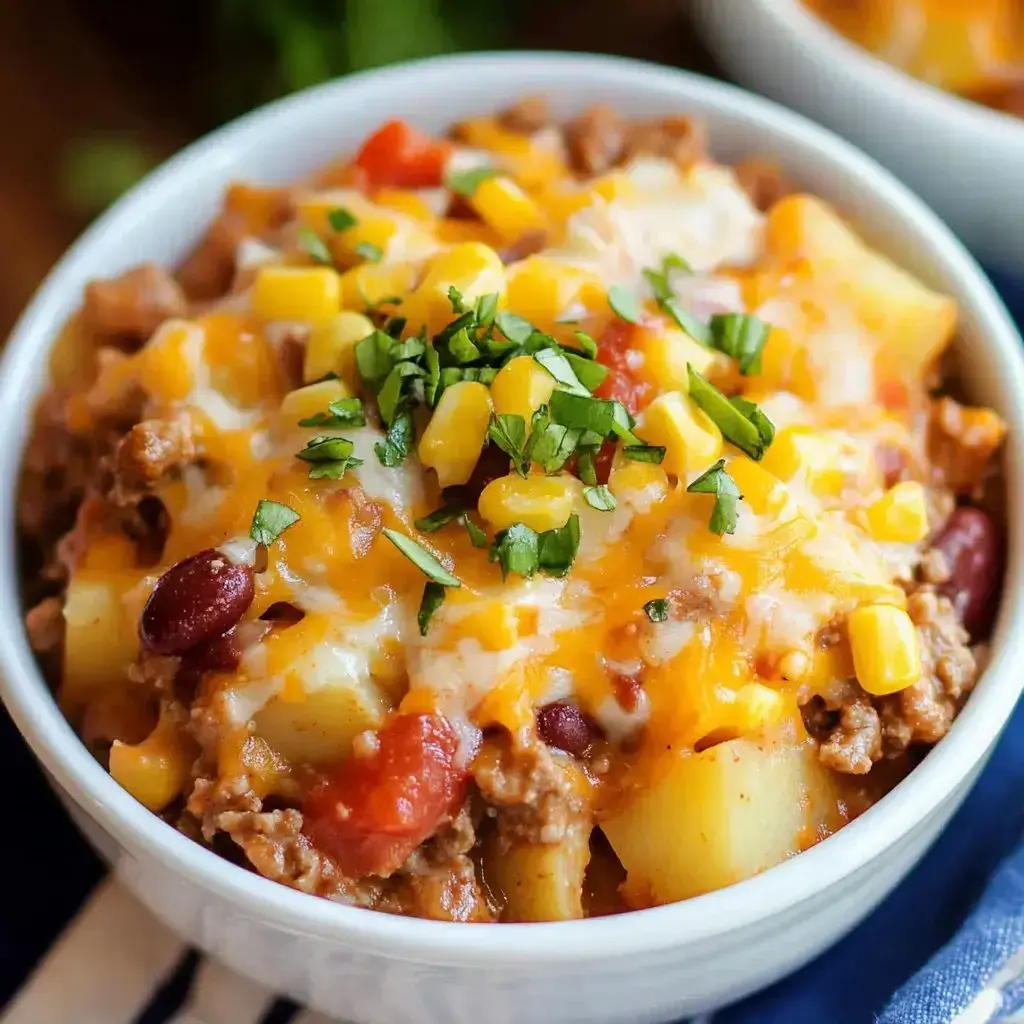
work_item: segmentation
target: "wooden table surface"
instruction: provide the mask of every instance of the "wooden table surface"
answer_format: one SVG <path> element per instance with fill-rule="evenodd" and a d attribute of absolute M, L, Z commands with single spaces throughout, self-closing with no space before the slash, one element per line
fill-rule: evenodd
<path fill-rule="evenodd" d="M 178 20 L 148 16 L 141 5 L 124 24 L 111 25 L 115 4 L 74 0 L 0 0 L 0 124 L 5 125 L 0 153 L 0 250 L 6 255 L 0 278 L 0 339 L 4 338 L 41 278 L 86 224 L 60 201 L 60 173 L 68 148 L 75 140 L 97 133 L 112 133 L 137 140 L 159 157 L 167 156 L 195 135 L 194 123 L 179 79 L 194 43 L 180 27 L 196 14 L 204 0 L 177 0 L 186 16 Z M 706 71 L 713 70 L 689 27 L 684 0 L 524 0 L 517 5 L 517 46 L 620 53 Z"/>

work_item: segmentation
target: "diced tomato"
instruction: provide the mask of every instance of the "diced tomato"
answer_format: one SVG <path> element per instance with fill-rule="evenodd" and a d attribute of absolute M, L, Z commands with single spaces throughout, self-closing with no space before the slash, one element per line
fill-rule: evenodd
<path fill-rule="evenodd" d="M 653 384 L 641 378 L 629 364 L 628 355 L 636 343 L 636 326 L 616 319 L 604 331 L 598 341 L 598 360 L 609 368 L 609 373 L 598 389 L 594 392 L 597 397 L 620 401 L 633 415 L 645 407 L 653 397 L 655 389 Z"/>
<path fill-rule="evenodd" d="M 904 410 L 908 407 L 910 400 L 910 392 L 906 383 L 898 379 L 890 379 L 879 382 L 877 389 L 877 396 L 879 403 L 888 409 L 894 411 Z"/>
<path fill-rule="evenodd" d="M 389 876 L 426 839 L 457 812 L 465 796 L 467 772 L 456 764 L 457 734 L 446 718 L 435 714 L 402 714 L 391 719 L 378 733 L 378 748 L 367 756 L 352 755 L 310 794 L 304 807 L 306 830 L 316 845 L 332 857 L 347 876 L 357 878 L 367 875 Z"/>
<path fill-rule="evenodd" d="M 355 160 L 355 165 L 365 173 L 370 187 L 429 188 L 442 186 L 446 166 L 452 147 L 444 141 L 432 138 L 418 131 L 403 121 L 395 120 L 385 124 L 367 139 Z"/>
<path fill-rule="evenodd" d="M 595 470 L 597 479 L 599 484 L 607 484 L 609 480 L 613 461 L 616 449 L 616 445 L 612 442 L 605 442 L 597 453 L 595 460 Z"/>

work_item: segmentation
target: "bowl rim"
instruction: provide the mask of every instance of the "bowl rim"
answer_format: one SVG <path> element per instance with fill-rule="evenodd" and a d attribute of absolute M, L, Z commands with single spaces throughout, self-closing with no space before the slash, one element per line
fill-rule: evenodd
<path fill-rule="evenodd" d="M 898 103 L 905 101 L 925 105 L 934 116 L 948 119 L 955 116 L 958 123 L 949 127 L 954 131 L 958 128 L 998 130 L 1017 134 L 1019 141 L 1024 140 L 1024 118 L 992 108 L 934 85 L 903 70 L 849 39 L 811 9 L 801 0 L 754 0 L 768 17 L 787 27 L 803 46 L 819 52 L 823 61 L 835 68 L 834 62 L 843 62 L 861 78 L 876 76 L 878 88 L 885 90 L 891 102 Z"/>
<path fill-rule="evenodd" d="M 17 726 L 49 773 L 83 810 L 128 849 L 143 851 L 165 869 L 287 931 L 316 936 L 395 959 L 493 968 L 587 961 L 654 952 L 727 935 L 804 905 L 861 870 L 937 812 L 984 757 L 1006 722 L 1024 683 L 1013 667 L 1024 651 L 1024 515 L 1009 524 L 1007 574 L 998 628 L 986 674 L 950 732 L 908 778 L 870 810 L 821 844 L 751 879 L 684 902 L 602 918 L 543 924 L 462 925 L 370 912 L 307 896 L 233 865 L 182 834 L 140 805 L 94 760 L 58 710 L 29 649 L 20 613 L 14 487 L 0 493 L 0 605 L 9 611 L 0 624 L 0 693 Z M 681 102 L 703 102 L 726 115 L 767 126 L 784 154 L 787 148 L 812 148 L 822 163 L 865 180 L 876 203 L 901 207 L 903 229 L 918 240 L 975 311 L 982 341 L 1004 379 L 1015 460 L 1007 460 L 1008 491 L 1021 493 L 1019 439 L 1024 436 L 1024 365 L 1019 334 L 990 283 L 958 240 L 919 199 L 874 161 L 826 129 L 767 100 L 698 75 L 627 58 L 552 52 L 497 52 L 432 58 L 365 72 L 329 82 L 262 107 L 188 146 L 130 191 L 75 243 L 44 281 L 13 330 L 0 364 L 0 470 L 16 480 L 29 419 L 23 394 L 38 372 L 39 350 L 48 351 L 56 337 L 62 294 L 82 277 L 98 239 L 139 217 L 153 215 L 184 181 L 229 158 L 236 145 L 271 133 L 290 113 L 306 105 L 339 103 L 364 87 L 383 90 L 431 70 L 458 78 L 497 67 L 528 82 L 532 75 L 567 81 L 590 73 L 621 90 L 656 90 Z"/>

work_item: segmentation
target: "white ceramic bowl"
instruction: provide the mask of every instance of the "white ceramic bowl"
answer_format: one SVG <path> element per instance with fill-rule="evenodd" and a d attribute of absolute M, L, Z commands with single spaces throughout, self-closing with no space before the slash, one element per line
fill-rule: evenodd
<path fill-rule="evenodd" d="M 675 71 L 613 58 L 551 54 L 495 54 L 434 60 L 351 77 L 281 101 L 215 133 L 183 152 L 126 196 L 83 237 L 54 270 L 15 329 L 0 369 L 0 478 L 10 482 L 0 493 L 0 666 L 6 705 L 84 827 L 134 893 L 177 932 L 259 982 L 359 1024 L 664 1021 L 725 1004 L 775 980 L 816 955 L 868 913 L 916 862 L 965 796 L 1019 695 L 1024 626 L 1021 591 L 1024 542 L 1024 379 L 1018 334 L 986 280 L 950 233 L 906 189 L 852 147 L 797 116 L 736 89 Z M 233 177 L 285 181 L 357 143 L 374 125 L 398 113 L 436 130 L 458 117 L 491 110 L 526 92 L 547 92 L 563 116 L 592 102 L 610 102 L 630 116 L 690 111 L 708 119 L 716 153 L 726 160 L 751 151 L 775 153 L 809 188 L 835 201 L 862 225 L 869 238 L 961 303 L 969 390 L 1008 418 L 1009 570 L 991 665 L 950 734 L 893 793 L 834 837 L 759 877 L 691 901 L 621 916 L 560 924 L 471 926 L 402 918 L 353 909 L 302 895 L 235 867 L 176 832 L 140 806 L 91 758 L 59 713 L 30 654 L 18 611 L 13 488 L 34 399 L 45 382 L 45 353 L 91 277 L 115 273 L 145 259 L 173 262 L 182 255 L 218 204 L 222 189 Z"/>
<path fill-rule="evenodd" d="M 1021 201 L 1021 169 L 1024 165 L 1024 120 L 977 105 L 918 81 L 847 40 L 807 10 L 799 0 L 696 0 L 694 10 L 706 41 L 723 67 L 741 84 L 772 97 L 834 129 L 885 164 L 927 200 L 980 259 L 1024 277 L 1024 205 Z"/>

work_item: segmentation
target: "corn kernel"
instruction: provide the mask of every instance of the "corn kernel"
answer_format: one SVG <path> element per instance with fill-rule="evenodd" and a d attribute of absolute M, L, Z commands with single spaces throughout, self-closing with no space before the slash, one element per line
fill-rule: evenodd
<path fill-rule="evenodd" d="M 881 542 L 916 543 L 928 534 L 928 515 L 924 487 L 916 481 L 904 481 L 896 484 L 885 494 L 870 505 L 865 511 L 869 531 L 874 539 Z"/>
<path fill-rule="evenodd" d="M 737 485 L 744 500 L 756 515 L 778 515 L 786 506 L 791 496 L 784 484 L 774 475 L 765 468 L 763 463 L 758 463 L 744 455 L 739 455 L 729 460 L 728 471 Z"/>
<path fill-rule="evenodd" d="M 698 342 L 681 330 L 667 327 L 663 330 L 643 332 L 644 365 L 646 374 L 663 390 L 688 390 L 688 364 L 692 365 L 694 370 L 706 377 L 717 363 L 724 361 L 724 357 Z"/>
<path fill-rule="evenodd" d="M 312 417 L 319 413 L 326 412 L 328 403 L 353 396 L 350 390 L 340 379 L 329 379 L 301 387 L 288 393 L 282 401 L 280 412 L 283 417 L 291 421 L 296 421 Z"/>
<path fill-rule="evenodd" d="M 530 356 L 520 356 L 511 360 L 499 371 L 491 385 L 491 397 L 494 404 L 494 410 L 497 415 L 518 415 L 523 417 L 529 430 L 532 414 L 541 406 L 548 402 L 556 384 L 554 378 Z"/>
<path fill-rule="evenodd" d="M 430 261 L 424 278 L 408 300 L 407 309 L 410 322 L 417 323 L 422 321 L 438 329 L 450 320 L 453 314 L 448 296 L 450 288 L 455 287 L 469 306 L 484 294 L 497 293 L 500 301 L 504 299 L 506 286 L 504 266 L 498 254 L 491 248 L 478 242 L 466 242 L 439 254 Z"/>
<path fill-rule="evenodd" d="M 329 236 L 334 232 L 330 222 L 330 214 L 335 210 L 344 209 L 353 214 L 357 221 L 372 213 L 374 207 L 360 191 L 347 188 L 299 193 L 295 198 L 295 210 L 300 223 L 322 236 Z"/>
<path fill-rule="evenodd" d="M 676 391 L 657 397 L 645 410 L 637 432 L 647 443 L 666 447 L 666 455 L 662 465 L 668 473 L 681 477 L 707 469 L 720 456 L 722 449 L 722 435 L 718 428 L 706 414 L 691 403 L 686 395 Z"/>
<path fill-rule="evenodd" d="M 606 307 L 606 291 L 599 277 L 592 273 L 545 256 L 532 256 L 509 266 L 508 271 L 508 306 L 542 330 L 558 332 L 558 318 L 565 316 L 568 311 L 582 312 L 579 308 L 598 310 Z"/>
<path fill-rule="evenodd" d="M 470 204 L 484 222 L 496 230 L 505 240 L 512 242 L 533 231 L 543 231 L 546 226 L 545 218 L 535 202 L 514 182 L 506 177 L 494 177 L 481 182 L 470 197 Z"/>
<path fill-rule="evenodd" d="M 416 220 L 425 221 L 432 221 L 435 217 L 435 212 L 422 196 L 413 190 L 390 188 L 383 188 L 376 191 L 374 195 L 374 201 L 377 205 L 403 214 Z"/>
<path fill-rule="evenodd" d="M 880 696 L 896 692 L 914 684 L 920 679 L 922 670 L 918 640 L 913 623 L 905 611 L 890 605 L 870 605 L 859 607 L 849 614 L 847 622 L 850 643 L 856 677 L 862 688 L 869 693 Z"/>
<path fill-rule="evenodd" d="M 418 449 L 420 459 L 424 466 L 435 469 L 441 488 L 467 483 L 482 451 L 492 410 L 491 397 L 486 386 L 478 382 L 461 381 L 445 389 L 423 434 Z"/>
<path fill-rule="evenodd" d="M 811 660 L 805 652 L 796 649 L 785 652 L 778 660 L 775 667 L 776 675 L 781 679 L 788 682 L 801 682 L 810 672 L 812 667 Z"/>
<path fill-rule="evenodd" d="M 834 497 L 839 495 L 847 482 L 849 474 L 843 467 L 845 451 L 841 442 L 836 438 L 801 427 L 782 429 L 766 453 L 762 463 L 765 468 L 784 481 L 790 481 L 802 472 L 807 486 L 816 494 L 823 497 Z"/>
<path fill-rule="evenodd" d="M 362 262 L 363 258 L 357 250 L 357 246 L 369 246 L 377 248 L 383 253 L 387 252 L 389 244 L 399 230 L 395 218 L 381 215 L 360 218 L 356 224 L 342 232 L 333 235 L 328 239 L 328 244 L 336 259 L 344 265 L 349 266 Z"/>
<path fill-rule="evenodd" d="M 252 293 L 252 305 L 254 313 L 265 320 L 278 321 L 314 321 L 326 318 L 339 311 L 341 303 L 341 284 L 339 276 L 333 269 L 326 267 L 304 267 L 264 266 L 258 270 Z"/>
<path fill-rule="evenodd" d="M 778 724 L 784 718 L 787 703 L 785 697 L 774 689 L 759 683 L 749 683 L 740 687 L 736 694 L 736 704 L 734 709 L 737 727 L 744 733 L 757 733 Z"/>
<path fill-rule="evenodd" d="M 342 297 L 342 307 L 351 310 L 362 310 L 394 298 L 403 299 L 412 289 L 417 273 L 416 265 L 412 263 L 365 263 L 348 271 L 341 275 Z"/>
<path fill-rule="evenodd" d="M 609 478 L 609 488 L 617 499 L 626 501 L 643 514 L 655 504 L 663 500 L 668 496 L 670 489 L 667 475 L 662 466 L 649 463 L 626 461 L 619 464 L 614 465 Z"/>
<path fill-rule="evenodd" d="M 181 792 L 189 776 L 194 754 L 171 717 L 164 713 L 153 732 L 141 744 L 129 745 L 115 740 L 109 754 L 109 768 L 111 776 L 150 811 L 160 811 L 174 800 Z"/>
<path fill-rule="evenodd" d="M 574 491 L 567 478 L 535 475 L 523 478 L 516 474 L 510 474 L 493 481 L 486 486 L 480 496 L 478 506 L 480 514 L 498 531 L 521 522 L 538 533 L 559 528 L 565 524 L 573 510 Z"/>
<path fill-rule="evenodd" d="M 351 311 L 343 311 L 315 325 L 311 332 L 305 349 L 303 379 L 308 382 L 318 380 L 333 372 L 354 383 L 354 345 L 374 331 L 374 325 L 365 315 Z"/>

